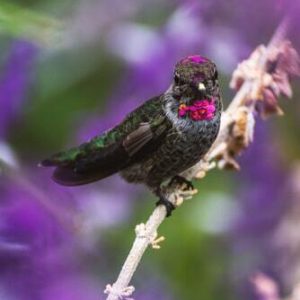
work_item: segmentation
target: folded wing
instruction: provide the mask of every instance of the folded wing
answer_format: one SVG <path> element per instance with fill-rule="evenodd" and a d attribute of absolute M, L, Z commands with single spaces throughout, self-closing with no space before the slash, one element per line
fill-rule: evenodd
<path fill-rule="evenodd" d="M 53 180 L 62 185 L 73 186 L 85 184 L 102 179 L 109 176 L 146 157 L 158 148 L 162 142 L 166 134 L 168 127 L 165 117 L 161 113 L 159 105 L 154 116 L 142 106 L 136 110 L 140 110 L 140 118 L 133 123 L 130 115 L 118 126 L 100 136 L 96 137 L 89 142 L 81 145 L 77 148 L 73 148 L 67 151 L 58 153 L 47 159 L 41 162 L 41 166 L 55 166 L 56 168 L 53 174 Z"/>

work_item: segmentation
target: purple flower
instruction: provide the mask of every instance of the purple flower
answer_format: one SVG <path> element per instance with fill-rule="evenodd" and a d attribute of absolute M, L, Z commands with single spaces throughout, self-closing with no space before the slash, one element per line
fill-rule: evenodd
<path fill-rule="evenodd" d="M 108 217 L 111 225 L 115 220 L 114 212 L 108 208 L 110 201 L 119 199 L 108 199 L 103 202 L 103 194 L 96 190 L 88 192 L 85 197 L 80 191 L 76 196 L 86 201 L 88 216 L 80 213 L 74 208 L 80 199 L 73 199 L 73 205 L 67 201 L 60 201 L 67 197 L 59 189 L 49 190 L 44 185 L 43 190 L 49 199 L 42 199 L 44 194 L 27 183 L 5 179 L 0 182 L 1 203 L 0 210 L 0 263 L 1 267 L 0 276 L 1 287 L 7 295 L 7 299 L 30 300 L 45 300 L 56 299 L 60 300 L 77 299 L 97 300 L 106 298 L 102 293 L 105 284 L 102 282 L 106 276 L 89 271 L 100 258 L 102 262 L 107 260 L 105 252 L 99 244 L 95 245 L 89 237 L 94 236 L 94 240 L 99 235 L 95 231 L 99 225 L 95 224 L 96 217 L 91 212 L 94 206 L 95 214 L 99 213 L 101 209 L 95 210 L 95 204 L 91 199 L 92 193 L 101 206 L 102 214 L 97 215 L 99 220 Z M 151 299 L 155 295 L 161 295 L 162 291 L 158 289 L 159 284 L 150 289 L 147 282 L 147 289 L 141 291 L 139 299 Z M 119 204 L 121 209 L 125 209 L 121 202 L 112 203 L 115 209 Z M 67 207 L 73 218 L 68 218 Z M 88 232 L 91 227 L 94 232 Z M 108 221 L 102 220 L 103 225 Z M 71 223 L 72 219 L 77 223 Z M 123 188 L 119 187 L 121 192 Z"/>
<path fill-rule="evenodd" d="M 47 274 L 41 274 L 39 270 L 41 270 L 42 264 L 36 265 L 38 259 L 44 260 L 47 253 L 54 249 L 61 248 L 62 243 L 68 241 L 67 236 L 53 217 L 39 202 L 35 195 L 17 184 L 3 179 L 0 186 L 1 196 L 1 206 L 0 210 L 1 214 L 0 239 L 0 262 L 1 266 L 0 279 L 2 284 L 7 292 L 18 299 L 39 299 L 39 293 L 44 283 L 40 280 Z"/>
<path fill-rule="evenodd" d="M 37 52 L 36 46 L 29 42 L 20 40 L 12 42 L 12 44 L 5 65 L 1 72 L 0 85 L 0 137 L 4 137 L 10 126 L 15 122 L 16 118 L 21 112 L 22 107 L 26 98 L 29 85 L 32 78 L 32 68 Z"/>
<path fill-rule="evenodd" d="M 73 275 L 68 273 L 67 275 L 57 278 L 53 278 L 53 281 L 46 288 L 42 290 L 41 295 L 41 300 L 54 300 L 52 299 L 61 300 L 66 300 L 70 299 L 75 300 L 83 300 L 81 299 L 90 300 L 101 300 L 106 298 L 101 292 L 101 288 L 99 284 L 96 279 L 86 274 L 77 274 Z"/>

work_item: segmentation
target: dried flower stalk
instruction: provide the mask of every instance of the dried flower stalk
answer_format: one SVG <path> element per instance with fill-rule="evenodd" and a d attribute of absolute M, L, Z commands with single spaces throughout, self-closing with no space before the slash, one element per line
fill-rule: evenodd
<path fill-rule="evenodd" d="M 291 98 L 292 92 L 289 80 L 291 75 L 300 75 L 300 63 L 298 54 L 289 41 L 284 40 L 287 24 L 285 20 L 279 27 L 268 46 L 259 46 L 246 61 L 239 64 L 233 75 L 230 86 L 238 91 L 236 95 L 222 116 L 220 132 L 217 139 L 211 149 L 201 161 L 181 175 L 189 179 L 199 179 L 204 177 L 208 171 L 215 167 L 222 169 L 231 169 L 238 170 L 239 166 L 235 159 L 252 142 L 255 123 L 255 116 L 259 115 L 264 118 L 272 114 L 283 115 L 278 103 L 278 96 L 283 95 Z M 141 224 L 136 227 L 136 238 L 116 282 L 112 285 L 107 285 L 105 292 L 108 296 L 107 300 L 129 299 L 134 290 L 134 286 L 128 286 L 135 271 L 146 249 L 150 244 L 155 249 L 159 248 L 158 242 L 164 238 L 157 239 L 157 229 L 166 217 L 166 208 L 160 205 L 154 209 L 146 224 Z M 177 206 L 197 192 L 196 190 L 187 190 L 186 187 L 182 187 L 167 185 L 165 189 L 169 200 Z"/>

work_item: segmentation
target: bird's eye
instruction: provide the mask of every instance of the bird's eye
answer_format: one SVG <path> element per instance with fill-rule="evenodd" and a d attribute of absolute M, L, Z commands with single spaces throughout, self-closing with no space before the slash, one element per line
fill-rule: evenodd
<path fill-rule="evenodd" d="M 214 73 L 212 77 L 213 80 L 216 80 L 218 77 L 218 73 L 216 69 L 215 69 Z"/>
<path fill-rule="evenodd" d="M 182 79 L 180 78 L 178 73 L 175 73 L 174 77 L 174 81 L 176 85 L 182 85 L 184 83 Z"/>

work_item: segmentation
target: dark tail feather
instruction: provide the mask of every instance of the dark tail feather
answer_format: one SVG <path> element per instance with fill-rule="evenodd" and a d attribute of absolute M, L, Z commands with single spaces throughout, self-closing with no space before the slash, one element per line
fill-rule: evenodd
<path fill-rule="evenodd" d="M 41 167 L 48 167 L 55 166 L 55 163 L 50 159 L 46 159 L 42 160 L 41 162 L 39 162 L 38 166 Z"/>
<path fill-rule="evenodd" d="M 74 148 L 65 152 L 61 152 L 52 156 L 48 159 L 42 161 L 39 165 L 47 167 L 56 166 L 52 177 L 54 181 L 61 185 L 70 186 L 75 186 L 90 183 L 102 179 L 120 171 L 122 169 L 127 166 L 129 159 L 128 153 L 127 153 L 122 144 L 122 139 L 120 141 L 90 154 L 90 156 L 86 155 L 79 156 L 80 147 L 78 148 Z"/>
<path fill-rule="evenodd" d="M 78 173 L 69 168 L 59 167 L 57 167 L 54 172 L 52 176 L 52 179 L 57 183 L 61 185 L 68 186 L 75 186 L 87 184 L 96 181 L 100 180 L 109 176 L 115 173 L 117 171 L 115 170 L 107 170 L 103 172 L 99 171 L 88 172 L 84 173 Z"/>

